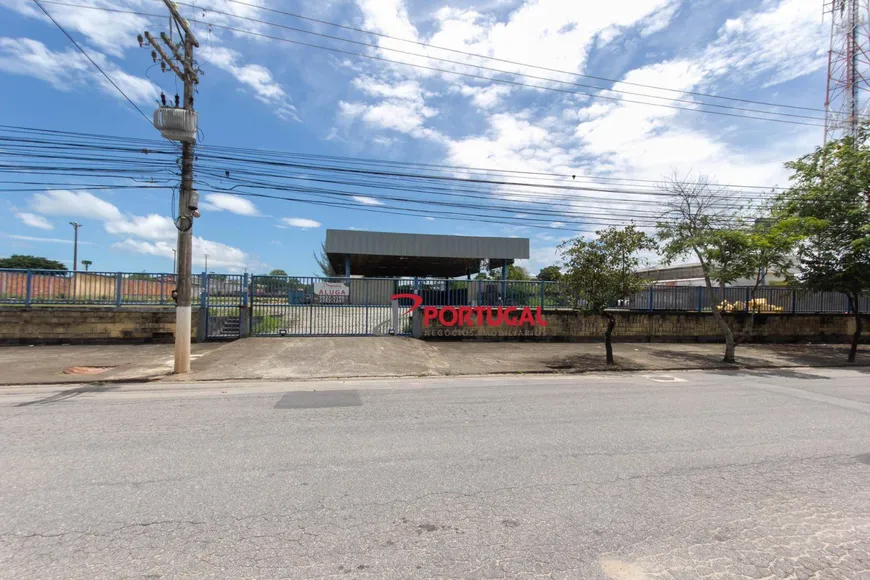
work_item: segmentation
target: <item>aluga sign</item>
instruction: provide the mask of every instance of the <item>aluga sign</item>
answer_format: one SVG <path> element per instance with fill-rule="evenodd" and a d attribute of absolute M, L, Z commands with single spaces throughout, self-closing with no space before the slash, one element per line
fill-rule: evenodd
<path fill-rule="evenodd" d="M 473 307 L 463 306 L 458 307 L 450 306 L 439 307 L 427 306 L 422 308 L 424 326 L 429 326 L 432 321 L 436 320 L 444 327 L 463 326 L 484 326 L 497 327 L 503 324 L 514 327 L 523 326 L 548 326 L 542 315 L 542 309 L 527 307 L 521 309 L 515 306 L 499 307 L 477 306 Z M 413 305 L 403 313 L 407 314 L 421 307 L 423 299 L 420 295 L 406 294 L 392 294 L 391 300 L 410 299 Z"/>

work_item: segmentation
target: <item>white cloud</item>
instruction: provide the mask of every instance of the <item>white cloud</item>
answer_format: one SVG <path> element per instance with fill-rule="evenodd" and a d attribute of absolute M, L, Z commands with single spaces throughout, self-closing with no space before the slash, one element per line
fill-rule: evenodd
<path fill-rule="evenodd" d="M 47 215 L 53 215 L 96 219 L 103 221 L 117 221 L 122 219 L 121 213 L 116 206 L 97 197 L 86 191 L 75 192 L 66 190 L 50 190 L 43 193 L 34 194 L 31 201 L 31 207 L 35 212 Z"/>
<path fill-rule="evenodd" d="M 462 85 L 457 89 L 462 95 L 471 97 L 474 104 L 481 109 L 490 109 L 498 105 L 504 97 L 510 95 L 513 91 L 513 87 L 505 85 L 492 85 L 485 87 Z"/>
<path fill-rule="evenodd" d="M 136 35 L 148 27 L 148 20 L 138 15 L 108 12 L 54 4 L 46 6 L 54 19 L 67 30 L 76 31 L 87 37 L 90 43 L 115 56 L 121 56 L 124 49 L 137 46 Z M 25 16 L 38 18 L 53 27 L 51 22 L 42 11 L 34 7 L 30 0 L 8 0 L 8 7 Z M 81 0 L 76 3 L 82 6 L 106 6 L 106 2 L 90 0 Z"/>
<path fill-rule="evenodd" d="M 235 195 L 220 193 L 210 194 L 205 196 L 205 203 L 201 204 L 201 209 L 205 209 L 215 211 L 228 211 L 239 215 L 248 216 L 258 216 L 259 212 L 255 205 L 249 200 Z"/>
<path fill-rule="evenodd" d="M 33 213 L 21 212 L 14 215 L 23 223 L 28 226 L 46 230 L 50 230 L 54 228 L 53 224 L 51 223 L 44 217 Z"/>
<path fill-rule="evenodd" d="M 288 218 L 282 218 L 281 222 L 289 226 L 305 229 L 313 228 L 317 228 L 321 227 L 321 223 L 317 221 L 311 219 L 305 218 L 292 217 Z"/>
<path fill-rule="evenodd" d="M 232 271 L 242 271 L 246 265 L 253 265 L 250 256 L 241 250 L 221 243 L 194 236 L 193 240 L 192 259 L 193 265 L 204 266 L 206 253 L 208 256 L 209 267 L 223 268 Z M 112 245 L 116 248 L 135 253 L 172 258 L 175 247 L 174 243 L 162 240 L 153 242 L 128 238 Z"/>
<path fill-rule="evenodd" d="M 27 38 L 15 38 L 1 37 L 0 42 L 0 70 L 9 73 L 34 77 L 49 83 L 56 89 L 64 91 L 96 85 L 105 93 L 119 99 L 124 99 L 123 95 L 80 53 L 73 48 L 62 51 L 53 51 L 40 42 Z M 132 101 L 139 103 L 153 103 L 159 93 L 158 89 L 147 79 L 128 74 L 111 62 L 102 54 L 90 49 L 89 54 L 115 82 Z"/>
<path fill-rule="evenodd" d="M 437 131 L 424 126 L 426 120 L 437 115 L 439 111 L 426 105 L 425 98 L 433 94 L 423 90 L 417 81 L 380 80 L 370 76 L 363 75 L 353 80 L 352 85 L 366 95 L 377 98 L 379 102 L 371 104 L 367 103 L 339 101 L 339 115 L 348 120 L 360 119 L 370 127 L 391 130 L 421 138 L 440 140 L 441 136 Z"/>
<path fill-rule="evenodd" d="M 121 219 L 105 222 L 105 228 L 108 233 L 119 235 L 131 235 L 140 238 L 171 241 L 177 239 L 177 229 L 171 218 L 156 214 L 151 214 L 144 216 L 128 215 Z"/>
<path fill-rule="evenodd" d="M 818 4 L 804 0 L 783 0 L 775 5 L 769 2 L 770 9 L 757 11 L 749 10 L 734 19 L 728 20 L 720 29 L 717 41 L 711 45 L 699 61 L 711 74 L 728 76 L 730 82 L 742 82 L 764 74 L 768 76 L 764 84 L 768 86 L 794 79 L 825 67 L 827 62 L 828 36 L 830 32 L 830 23 L 822 21 Z"/>
<path fill-rule="evenodd" d="M 222 46 L 213 47 L 209 57 L 210 63 L 230 73 L 241 83 L 251 89 L 256 99 L 271 107 L 276 116 L 284 120 L 292 120 L 299 121 L 295 108 L 290 102 L 289 97 L 281 86 L 274 78 L 270 70 L 263 66 L 255 64 L 241 64 L 242 55 L 238 52 Z"/>
<path fill-rule="evenodd" d="M 370 197 L 366 196 L 354 196 L 351 198 L 361 204 L 368 205 L 385 205 L 381 201 L 375 198 Z"/>
<path fill-rule="evenodd" d="M 431 221 L 435 221 L 436 218 L 426 216 L 428 217 L 424 217 L 425 220 Z"/>

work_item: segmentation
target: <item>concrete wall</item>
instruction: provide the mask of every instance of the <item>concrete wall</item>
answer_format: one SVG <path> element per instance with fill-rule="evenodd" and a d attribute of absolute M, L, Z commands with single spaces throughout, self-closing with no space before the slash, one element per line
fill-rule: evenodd
<path fill-rule="evenodd" d="M 173 342 L 175 326 L 175 309 L 169 308 L 125 307 L 121 308 L 99 307 L 62 306 L 33 308 L 13 307 L 0 308 L 0 344 L 108 343 L 115 342 Z M 196 338 L 199 321 L 199 311 L 195 309 L 192 314 L 192 338 Z"/>
<path fill-rule="evenodd" d="M 445 327 L 433 320 L 427 328 L 422 326 L 421 316 L 415 311 L 415 335 L 425 339 L 536 340 L 597 341 L 602 339 L 606 324 L 602 317 L 566 310 L 562 311 L 545 311 L 542 315 L 548 326 L 520 327 L 501 326 L 497 327 Z M 617 322 L 613 337 L 617 341 L 666 342 L 723 342 L 722 335 L 712 315 L 707 313 L 663 312 L 615 312 Z M 850 342 L 856 322 L 853 316 L 841 314 L 756 314 L 752 342 Z M 742 334 L 750 315 L 743 313 L 724 315 L 736 336 Z M 870 316 L 864 316 L 864 328 L 870 328 Z"/>

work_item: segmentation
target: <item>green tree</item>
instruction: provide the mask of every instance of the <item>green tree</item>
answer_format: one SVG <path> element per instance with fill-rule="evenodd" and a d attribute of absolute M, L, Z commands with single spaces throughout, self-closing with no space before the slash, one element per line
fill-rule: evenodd
<path fill-rule="evenodd" d="M 632 225 L 621 229 L 614 227 L 598 231 L 596 240 L 589 241 L 579 238 L 565 242 L 560 247 L 566 270 L 563 279 L 575 307 L 588 313 L 603 316 L 607 321 L 605 336 L 606 361 L 608 365 L 614 364 L 611 337 L 617 321 L 608 308 L 617 301 L 640 291 L 647 282 L 636 271 L 641 264 L 640 251 L 655 249 L 655 241 Z"/>
<path fill-rule="evenodd" d="M 15 254 L 6 258 L 0 258 L 0 268 L 9 269 L 29 269 L 52 270 L 57 270 L 66 271 L 67 267 L 61 262 L 41 257 L 26 255 L 21 255 Z"/>
<path fill-rule="evenodd" d="M 850 297 L 855 320 L 855 327 L 848 358 L 849 362 L 854 362 L 863 328 L 859 298 L 870 290 L 870 147 L 867 142 L 868 132 L 864 129 L 857 140 L 850 137 L 832 142 L 786 165 L 792 172 L 792 186 L 779 197 L 776 212 L 785 227 L 790 227 L 800 238 L 797 248 L 796 282 L 806 288 L 818 291 L 838 291 Z"/>
<path fill-rule="evenodd" d="M 561 269 L 555 265 L 551 265 L 546 267 L 542 268 L 537 276 L 537 279 L 543 281 L 558 281 L 562 278 L 562 274 Z"/>
<path fill-rule="evenodd" d="M 697 181 L 683 180 L 675 175 L 659 188 L 670 196 L 657 227 L 657 236 L 662 243 L 661 250 L 664 264 L 669 264 L 677 259 L 692 255 L 699 260 L 707 289 L 709 307 L 725 339 L 725 352 L 723 360 L 730 363 L 735 362 L 735 344 L 734 335 L 718 306 L 724 299 L 724 286 L 738 277 L 741 270 L 739 257 L 744 250 L 742 236 L 731 232 L 741 227 L 740 222 L 744 209 L 737 194 L 726 188 L 711 186 L 705 176 L 699 176 Z M 721 295 L 713 290 L 712 280 L 719 280 Z"/>
<path fill-rule="evenodd" d="M 89 269 L 89 266 L 92 265 L 93 261 L 89 260 L 86 259 L 81 261 L 81 263 L 85 268 L 86 273 Z"/>
<path fill-rule="evenodd" d="M 287 272 L 285 270 L 281 269 L 274 269 L 270 271 L 268 275 L 271 276 L 287 276 Z"/>
<path fill-rule="evenodd" d="M 507 273 L 507 280 L 531 280 L 531 276 L 525 268 L 509 263 Z M 502 274 L 501 267 L 489 269 L 489 276 L 479 274 L 475 279 L 482 280 L 502 280 Z"/>

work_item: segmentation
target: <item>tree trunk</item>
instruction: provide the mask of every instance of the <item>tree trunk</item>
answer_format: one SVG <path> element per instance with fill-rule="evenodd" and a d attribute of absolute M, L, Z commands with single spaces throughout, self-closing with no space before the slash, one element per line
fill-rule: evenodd
<path fill-rule="evenodd" d="M 750 293 L 750 303 L 756 307 L 751 307 L 747 303 L 747 307 L 749 315 L 747 322 L 744 327 L 742 334 L 738 342 L 741 343 L 747 343 L 752 337 L 754 329 L 754 324 L 757 308 L 757 304 L 754 303 L 758 286 L 758 281 L 752 289 Z"/>
<path fill-rule="evenodd" d="M 735 352 L 734 335 L 718 308 L 715 302 L 715 295 L 711 281 L 708 273 L 706 267 L 704 267 L 704 274 L 705 282 L 711 302 L 711 307 L 712 313 L 717 324 L 725 337 L 725 352 L 723 361 L 727 363 L 735 363 Z M 722 301 L 724 301 L 724 290 L 723 292 Z M 702 267 L 705 265 L 702 260 Z"/>
<path fill-rule="evenodd" d="M 852 296 L 852 306 L 855 317 L 855 332 L 853 336 L 848 358 L 848 363 L 854 363 L 856 360 L 857 351 L 863 328 L 863 324 L 862 315 L 860 309 L 860 295 Z"/>
<path fill-rule="evenodd" d="M 610 313 L 606 312 L 602 314 L 608 320 L 605 335 L 606 362 L 609 366 L 614 364 L 613 352 L 611 338 L 616 322 L 615 317 Z"/>

